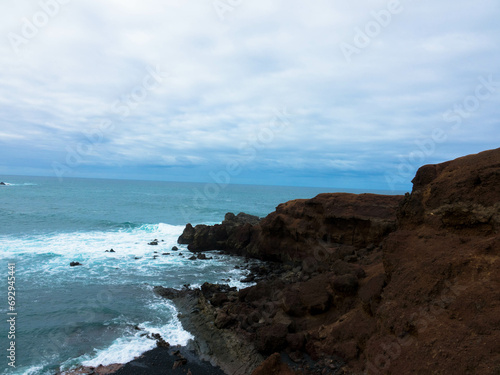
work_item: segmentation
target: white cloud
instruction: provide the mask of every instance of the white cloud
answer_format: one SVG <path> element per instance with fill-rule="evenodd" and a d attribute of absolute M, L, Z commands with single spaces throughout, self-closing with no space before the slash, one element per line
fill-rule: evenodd
<path fill-rule="evenodd" d="M 495 47 L 500 41 L 498 19 L 500 8 L 496 2 L 485 0 L 472 4 L 467 1 L 416 2 L 402 1 L 402 12 L 393 15 L 389 24 L 348 62 L 342 53 L 340 42 L 353 43 L 357 28 L 362 30 L 389 2 L 380 0 L 354 4 L 319 0 L 306 5 L 296 0 L 268 2 L 261 0 L 243 1 L 221 21 L 210 1 L 181 2 L 152 0 L 140 1 L 71 1 L 64 5 L 24 44 L 18 46 L 20 53 L 16 54 L 9 41 L 10 32 L 23 37 L 23 27 L 42 9 L 39 3 L 52 4 L 55 0 L 15 2 L 11 0 L 0 4 L 0 82 L 0 109 L 4 115 L 0 122 L 0 143 L 14 147 L 23 138 L 37 165 L 36 148 L 52 151 L 54 160 L 64 155 L 67 146 L 82 141 L 82 132 L 95 130 L 101 120 L 109 119 L 114 125 L 98 148 L 99 152 L 84 159 L 87 164 L 109 164 L 109 160 L 134 165 L 152 163 L 156 160 L 169 165 L 216 165 L 237 157 L 240 146 L 254 139 L 273 119 L 273 109 L 286 107 L 292 115 L 291 124 L 270 143 L 260 145 L 254 163 L 269 168 L 308 168 L 319 163 L 328 171 L 382 170 L 398 163 L 397 156 L 411 152 L 415 139 L 428 136 L 437 127 L 450 128 L 441 115 L 474 91 L 479 76 L 494 75 L 500 82 L 500 54 Z M 456 155 L 491 147 L 498 136 L 498 105 L 499 95 L 491 97 L 472 117 L 474 125 L 448 135 Z M 128 117 L 116 113 L 116 101 L 125 102 L 141 87 L 151 68 L 157 66 L 169 74 L 136 105 L 130 105 Z M 439 161 L 447 149 L 429 156 L 428 162 Z M 319 158 L 332 150 L 342 150 L 341 155 Z"/>

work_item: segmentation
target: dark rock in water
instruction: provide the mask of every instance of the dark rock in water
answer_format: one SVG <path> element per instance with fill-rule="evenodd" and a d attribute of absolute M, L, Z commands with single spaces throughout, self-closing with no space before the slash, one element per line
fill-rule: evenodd
<path fill-rule="evenodd" d="M 187 259 L 191 260 L 195 260 L 198 258 L 194 255 L 189 258 Z"/>
<path fill-rule="evenodd" d="M 178 247 L 174 246 L 173 246 L 171 250 L 176 251 L 178 250 Z"/>
<path fill-rule="evenodd" d="M 170 253 L 164 252 L 166 253 L 162 253 L 162 255 L 170 255 Z"/>
<path fill-rule="evenodd" d="M 223 222 L 214 226 L 198 225 L 193 228 L 191 224 L 187 224 L 182 235 L 178 238 L 178 243 L 188 245 L 188 249 L 192 251 L 219 250 L 237 250 L 246 246 L 250 239 L 250 230 L 253 225 L 257 225 L 260 220 L 257 216 L 254 216 L 243 213 L 236 215 L 232 213 L 227 213 Z"/>
<path fill-rule="evenodd" d="M 111 248 L 109 252 L 112 253 L 114 253 L 116 251 L 112 249 Z"/>
<path fill-rule="evenodd" d="M 158 240 L 155 240 L 150 242 L 149 241 L 148 245 L 158 245 Z"/>
<path fill-rule="evenodd" d="M 163 339 L 159 333 L 153 333 L 152 336 L 152 338 L 156 340 L 157 346 L 158 347 L 162 347 L 169 348 L 170 346 L 170 344 Z"/>
<path fill-rule="evenodd" d="M 254 281 L 255 279 L 255 275 L 250 275 L 245 278 L 241 279 L 240 282 L 245 283 L 250 283 Z"/>
<path fill-rule="evenodd" d="M 210 257 L 207 257 L 205 254 L 201 253 L 197 255 L 197 259 L 202 260 L 210 260 L 214 258 Z"/>
<path fill-rule="evenodd" d="M 141 259 L 143 257 L 134 257 L 135 260 Z"/>
<path fill-rule="evenodd" d="M 0 182 L 0 185 L 5 186 L 7 185 L 3 182 Z"/>
<path fill-rule="evenodd" d="M 195 230 L 191 224 L 189 223 L 188 223 L 185 228 L 182 234 L 178 239 L 178 243 L 181 244 L 189 244 L 194 241 Z"/>
<path fill-rule="evenodd" d="M 78 262 L 71 262 L 70 265 L 71 267 L 78 266 L 82 266 L 82 264 Z"/>
<path fill-rule="evenodd" d="M 172 288 L 167 288 L 159 286 L 157 286 L 153 288 L 154 293 L 160 296 L 168 299 L 172 299 L 179 298 L 187 296 L 192 295 L 195 293 L 193 290 L 186 288 L 180 290 Z"/>
<path fill-rule="evenodd" d="M 153 258 L 153 259 L 157 259 L 158 257 L 158 255 L 154 255 Z"/>

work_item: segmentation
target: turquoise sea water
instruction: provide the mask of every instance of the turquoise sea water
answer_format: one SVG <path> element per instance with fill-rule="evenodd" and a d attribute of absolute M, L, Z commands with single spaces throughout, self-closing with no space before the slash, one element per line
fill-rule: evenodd
<path fill-rule="evenodd" d="M 260 216 L 268 215 L 279 203 L 298 198 L 310 198 L 328 189 L 322 188 L 309 188 L 206 184 L 88 179 L 62 179 L 38 177 L 2 176 L 1 180 L 10 185 L 0 187 L 0 311 L 4 318 L 0 328 L 0 349 L 7 354 L 10 345 L 7 296 L 9 263 L 15 263 L 15 324 L 16 369 L 7 365 L 10 361 L 5 354 L 0 360 L 2 374 L 52 374 L 61 367 L 66 370 L 81 365 L 123 363 L 154 347 L 156 343 L 144 336 L 145 332 L 158 332 L 172 344 L 185 344 L 193 335 L 182 328 L 174 306 L 167 300 L 156 297 L 151 290 L 157 285 L 180 288 L 185 284 L 200 285 L 204 282 L 226 282 L 239 288 L 245 272 L 234 268 L 242 259 L 215 254 L 212 261 L 188 261 L 189 253 L 185 246 L 177 245 L 176 241 L 187 222 L 213 224 L 221 221 L 226 212 L 244 212 Z M 158 246 L 147 245 L 153 239 L 161 240 Z M 70 267 L 70 262 L 80 262 L 82 266 Z M 176 244 L 180 251 L 170 250 Z M 113 248 L 114 253 L 104 251 Z"/>

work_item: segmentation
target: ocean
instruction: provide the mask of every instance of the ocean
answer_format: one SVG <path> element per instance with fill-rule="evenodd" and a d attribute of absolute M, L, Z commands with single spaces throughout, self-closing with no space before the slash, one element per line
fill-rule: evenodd
<path fill-rule="evenodd" d="M 0 328 L 0 348 L 3 352 L 0 367 L 4 374 L 54 374 L 58 369 L 66 370 L 80 366 L 95 366 L 126 362 L 155 346 L 155 342 L 147 337 L 146 333 L 159 333 L 171 344 L 185 345 L 194 334 L 183 329 L 173 303 L 154 295 L 153 287 L 158 285 L 179 288 L 186 284 L 196 287 L 206 282 L 227 283 L 238 288 L 249 286 L 240 282 L 246 271 L 234 267 L 244 263 L 244 259 L 214 253 L 212 260 L 188 260 L 190 254 L 185 246 L 176 243 L 187 222 L 194 224 L 212 224 L 221 222 L 227 212 L 244 212 L 262 217 L 273 211 L 278 204 L 295 198 L 311 198 L 322 192 L 342 191 L 317 188 L 232 185 L 90 179 L 4 176 L 0 179 L 9 185 L 0 187 L 0 312 L 4 318 Z M 11 341 L 14 342 L 15 362 L 8 358 L 12 351 Z M 159 242 L 158 246 L 147 245 L 156 238 Z M 81 266 L 70 267 L 70 262 L 80 262 Z M 171 250 L 176 245 L 179 251 Z M 8 301 L 9 285 L 11 293 Z"/>

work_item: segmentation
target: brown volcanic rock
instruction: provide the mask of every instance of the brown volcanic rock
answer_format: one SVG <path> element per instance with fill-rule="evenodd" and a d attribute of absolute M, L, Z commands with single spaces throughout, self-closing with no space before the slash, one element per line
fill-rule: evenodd
<path fill-rule="evenodd" d="M 219 250 L 226 250 L 239 255 L 248 255 L 265 260 L 288 261 L 302 261 L 308 258 L 322 256 L 315 253 L 327 253 L 331 262 L 344 256 L 344 246 L 351 246 L 350 255 L 356 249 L 380 243 L 385 236 L 396 228 L 396 210 L 403 197 L 368 194 L 329 193 L 319 195 L 312 199 L 293 200 L 278 206 L 275 212 L 260 220 L 257 217 L 241 213 L 236 215 L 228 213 L 223 223 L 212 226 L 198 225 L 193 228 L 189 223 L 179 239 L 179 243 L 188 243 L 188 249 L 192 251 Z"/>
<path fill-rule="evenodd" d="M 211 330 L 206 336 L 216 344 L 210 347 L 224 347 L 225 362 L 231 362 L 228 349 L 239 343 L 238 349 L 231 354 L 232 358 L 239 353 L 240 363 L 253 363 L 245 371 L 255 368 L 262 355 L 284 349 L 297 364 L 301 374 L 334 373 L 322 364 L 327 359 L 339 357 L 347 362 L 344 374 L 500 374 L 500 237 L 499 233 L 500 169 L 500 149 L 420 168 L 415 178 L 413 192 L 404 197 L 363 194 L 322 194 L 310 200 L 296 200 L 279 205 L 275 211 L 257 223 L 238 223 L 231 226 L 226 239 L 217 245 L 237 254 L 248 254 L 264 260 L 301 261 L 312 258 L 319 266 L 312 270 L 286 265 L 290 271 L 276 274 L 246 289 L 224 293 L 222 289 L 212 286 L 198 304 L 201 329 Z M 291 370 L 283 365 L 278 354 L 272 354 L 253 374 L 289 374 Z M 308 354 L 319 367 L 309 368 L 300 358 Z"/>
<path fill-rule="evenodd" d="M 369 194 L 328 193 L 319 195 L 312 199 L 303 199 L 290 201 L 279 205 L 276 210 L 261 221 L 252 242 L 247 249 L 249 254 L 265 259 L 285 261 L 300 261 L 315 256 L 322 252 L 335 253 L 334 249 L 340 245 L 349 245 L 355 248 L 361 248 L 373 244 L 379 244 L 384 237 L 396 228 L 396 211 L 401 200 L 402 196 L 388 196 Z"/>
<path fill-rule="evenodd" d="M 232 213 L 226 213 L 223 223 L 210 226 L 201 224 L 194 227 L 190 224 L 187 224 L 182 234 L 178 240 L 178 244 L 187 244 L 189 250 L 194 252 L 198 251 L 219 250 L 233 250 L 233 253 L 236 253 L 247 246 L 251 239 L 252 231 L 253 226 L 258 224 L 260 219 L 256 216 L 240 213 L 237 216 Z"/>
<path fill-rule="evenodd" d="M 399 214 L 400 229 L 389 235 L 383 245 L 385 270 L 389 281 L 383 292 L 381 302 L 375 313 L 380 325 L 380 332 L 367 341 L 365 353 L 367 368 L 382 373 L 493 374 L 500 373 L 500 260 L 500 236 L 498 232 L 500 191 L 500 149 L 461 158 L 441 164 L 423 167 L 416 173 L 412 194 L 406 197 Z"/>
<path fill-rule="evenodd" d="M 418 171 L 413 181 L 413 189 L 411 195 L 406 196 L 399 213 L 400 225 L 416 225 L 426 222 L 432 225 L 443 226 L 453 229 L 464 229 L 468 228 L 479 229 L 486 232 L 498 229 L 500 222 L 500 148 L 460 158 L 440 164 L 423 166 Z"/>
<path fill-rule="evenodd" d="M 275 353 L 270 356 L 256 369 L 252 373 L 252 375 L 296 375 L 297 373 L 291 370 L 288 365 L 282 362 L 279 353 Z"/>

